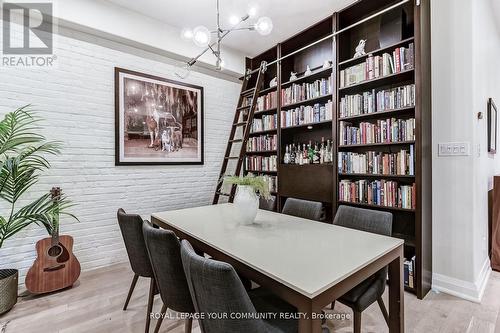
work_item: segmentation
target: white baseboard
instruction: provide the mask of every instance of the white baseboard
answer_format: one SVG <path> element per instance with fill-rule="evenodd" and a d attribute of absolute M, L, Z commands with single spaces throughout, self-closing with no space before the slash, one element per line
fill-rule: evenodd
<path fill-rule="evenodd" d="M 432 289 L 441 292 L 467 300 L 478 303 L 480 303 L 484 294 L 486 286 L 492 270 L 491 270 L 489 258 L 486 258 L 478 277 L 474 283 L 435 273 L 433 273 L 432 284 Z"/>

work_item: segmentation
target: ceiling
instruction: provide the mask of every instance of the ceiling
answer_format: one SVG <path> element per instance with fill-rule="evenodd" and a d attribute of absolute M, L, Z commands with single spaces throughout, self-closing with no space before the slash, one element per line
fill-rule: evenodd
<path fill-rule="evenodd" d="M 221 21 L 225 26 L 229 26 L 229 19 L 231 15 L 243 16 L 246 12 L 249 5 L 256 5 L 258 9 L 258 16 L 269 16 L 273 22 L 274 28 L 270 36 L 261 36 L 255 32 L 236 31 L 226 37 L 224 45 L 252 57 L 272 47 L 283 40 L 328 16 L 351 3 L 355 2 L 355 0 L 266 0 L 220 0 L 221 14 Z M 210 29 L 215 28 L 215 10 L 216 0 L 184 0 L 180 1 L 136 0 L 107 0 L 115 4 L 153 18 L 180 29 L 187 28 L 193 28 L 198 25 L 205 25 Z"/>

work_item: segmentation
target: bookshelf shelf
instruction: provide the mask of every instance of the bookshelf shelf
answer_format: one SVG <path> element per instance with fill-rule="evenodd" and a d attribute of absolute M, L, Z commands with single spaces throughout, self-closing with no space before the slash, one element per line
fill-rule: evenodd
<path fill-rule="evenodd" d="M 339 204 L 362 207 L 368 208 L 381 209 L 386 210 L 403 212 L 414 213 L 416 209 L 409 209 L 397 207 L 392 207 L 377 205 L 361 203 L 342 201 L 338 200 Z"/>
<path fill-rule="evenodd" d="M 271 130 L 267 130 L 254 132 L 249 133 L 250 136 L 262 135 L 263 134 L 276 133 L 277 131 L 277 129 L 269 129 Z"/>
<path fill-rule="evenodd" d="M 348 148 L 357 148 L 368 147 L 387 146 L 395 146 L 406 145 L 415 144 L 415 141 L 403 141 L 399 142 L 381 143 L 379 143 L 361 144 L 349 145 L 339 145 L 338 148 L 343 148 L 341 149 Z"/>
<path fill-rule="evenodd" d="M 405 39 L 389 45 L 385 47 L 376 49 L 372 51 L 366 52 L 366 55 L 356 58 L 351 58 L 347 60 L 343 61 L 338 64 L 341 67 L 347 67 L 358 64 L 359 63 L 364 62 L 369 55 L 378 55 L 387 51 L 391 51 L 391 52 L 396 48 L 412 42 L 414 41 L 414 37 L 410 37 Z"/>
<path fill-rule="evenodd" d="M 276 171 L 270 171 L 254 170 L 245 170 L 250 173 L 255 173 L 270 174 L 275 174 L 278 172 Z"/>
<path fill-rule="evenodd" d="M 378 178 L 399 179 L 413 179 L 416 177 L 413 175 L 399 175 L 379 174 L 371 174 L 351 173 L 338 173 L 339 177 L 350 178 L 348 177 L 357 178 Z"/>
<path fill-rule="evenodd" d="M 271 113 L 275 113 L 277 110 L 277 109 L 275 106 L 274 108 L 272 108 L 260 111 L 255 111 L 254 114 L 255 116 L 263 114 Z"/>
<path fill-rule="evenodd" d="M 275 87 L 270 87 L 265 89 L 261 89 L 259 93 L 259 96 L 265 95 L 269 93 L 270 92 L 276 91 L 277 90 L 277 86 Z"/>
<path fill-rule="evenodd" d="M 324 101 L 329 100 L 327 99 L 332 99 L 332 95 L 330 94 L 326 95 L 325 95 L 314 98 L 309 99 L 302 101 L 284 105 L 282 105 L 282 109 L 285 110 L 286 110 L 297 107 L 303 105 L 317 102 Z"/>
<path fill-rule="evenodd" d="M 288 130 L 301 128 L 308 127 L 312 127 L 309 129 L 313 129 L 315 125 L 316 126 L 323 126 L 328 124 L 330 125 L 332 124 L 332 120 L 327 120 L 319 122 L 297 125 L 284 127 L 281 127 L 281 131 Z"/>
<path fill-rule="evenodd" d="M 251 155 L 268 154 L 272 154 L 272 153 L 276 154 L 277 152 L 277 150 L 267 150 L 265 151 L 248 151 L 247 150 L 246 155 Z"/>
<path fill-rule="evenodd" d="M 304 82 L 315 79 L 318 79 L 325 78 L 332 74 L 333 67 L 329 67 L 324 69 L 321 66 L 320 68 L 312 70 L 312 74 L 305 76 L 298 77 L 297 79 L 285 82 L 281 84 L 281 88 L 285 88 L 295 83 L 296 84 Z"/>
<path fill-rule="evenodd" d="M 369 80 L 367 80 L 338 89 L 342 94 L 351 92 L 355 91 L 355 92 L 359 93 L 361 88 L 362 91 L 369 90 L 374 88 L 378 88 L 389 85 L 398 84 L 402 82 L 409 81 L 413 79 L 414 69 L 411 69 Z"/>
<path fill-rule="evenodd" d="M 358 121 L 356 120 L 362 121 L 366 119 L 374 119 L 382 117 L 391 116 L 396 116 L 410 114 L 414 113 L 415 109 L 415 105 L 410 107 L 400 108 L 396 109 L 376 112 L 358 115 L 354 116 L 344 117 L 339 118 L 339 121 Z"/>

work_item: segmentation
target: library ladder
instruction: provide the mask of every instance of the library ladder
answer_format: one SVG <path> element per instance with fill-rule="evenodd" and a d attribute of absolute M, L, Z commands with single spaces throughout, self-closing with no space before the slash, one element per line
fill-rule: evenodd
<path fill-rule="evenodd" d="M 254 117 L 254 113 L 257 105 L 257 101 L 264 79 L 264 75 L 267 68 L 266 62 L 262 62 L 258 71 L 253 73 L 248 70 L 243 79 L 241 91 L 225 153 L 216 189 L 213 200 L 213 204 L 217 204 L 221 196 L 227 196 L 229 203 L 233 201 L 236 190 L 236 185 L 232 185 L 229 193 L 223 193 L 223 177 L 231 175 L 239 176 L 242 170 L 242 167 L 246 152 L 247 144 Z M 251 77 L 257 73 L 257 77 L 255 87 L 248 89 L 248 83 Z M 233 146 L 238 143 L 242 144 L 237 156 L 230 156 L 233 151 Z M 235 165 L 230 165 L 229 160 L 236 160 Z M 242 134 L 240 138 L 236 138 L 238 131 Z M 230 166 L 234 168 L 234 172 L 228 171 Z M 241 128 L 241 132 L 237 130 Z"/>

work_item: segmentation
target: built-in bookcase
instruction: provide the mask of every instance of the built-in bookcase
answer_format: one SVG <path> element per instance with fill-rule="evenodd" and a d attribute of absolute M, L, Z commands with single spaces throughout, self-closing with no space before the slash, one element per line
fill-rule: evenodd
<path fill-rule="evenodd" d="M 245 169 L 245 171 L 276 177 L 277 211 L 281 210 L 287 198 L 291 197 L 323 202 L 326 208 L 325 221 L 331 223 L 339 205 L 346 205 L 386 211 L 393 213 L 393 236 L 405 239 L 405 257 L 409 260 L 405 267 L 413 277 L 412 286 L 405 287 L 422 299 L 430 289 L 431 275 L 431 144 L 429 1 L 420 0 L 418 4 L 410 2 L 284 59 L 268 68 L 260 96 L 275 93 L 276 103 L 259 109 L 255 116 L 258 120 L 273 115 L 277 120 L 275 129 L 267 129 L 251 134 L 251 138 L 264 135 L 277 141 L 275 147 L 258 152 L 248 152 L 247 156 L 276 157 L 276 170 L 264 171 Z M 246 60 L 247 68 L 255 69 L 264 61 L 269 62 L 289 54 L 399 2 L 388 0 L 363 0 L 325 19 L 258 56 Z M 324 164 L 291 165 L 283 163 L 286 146 L 293 143 L 320 142 L 333 139 L 333 162 Z M 315 106 L 321 107 L 328 104 L 331 115 L 318 117 L 295 123 L 284 113 Z M 354 57 L 356 47 L 361 39 L 366 40 L 366 55 Z M 316 81 L 321 91 L 302 95 L 304 85 L 313 85 Z M 277 76 L 277 86 L 270 88 L 270 81 Z M 322 90 L 325 79 L 330 85 L 330 89 Z M 291 72 L 296 73 L 296 78 L 291 80 Z M 307 65 L 312 71 L 306 75 Z"/>

